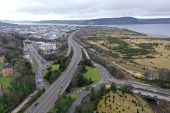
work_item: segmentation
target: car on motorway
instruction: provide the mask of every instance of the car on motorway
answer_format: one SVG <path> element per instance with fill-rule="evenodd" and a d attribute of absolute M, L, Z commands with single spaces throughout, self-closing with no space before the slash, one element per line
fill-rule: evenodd
<path fill-rule="evenodd" d="M 35 103 L 34 106 L 34 107 L 38 106 L 39 103 Z"/>

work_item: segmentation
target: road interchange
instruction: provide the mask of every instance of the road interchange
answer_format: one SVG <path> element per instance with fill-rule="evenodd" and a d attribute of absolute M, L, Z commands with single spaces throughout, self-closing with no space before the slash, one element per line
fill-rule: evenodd
<path fill-rule="evenodd" d="M 73 33 L 69 36 L 68 41 L 69 45 L 70 44 L 74 51 L 72 58 L 70 63 L 66 69 L 54 83 L 50 86 L 49 87 L 43 95 L 29 108 L 27 109 L 26 113 L 46 113 L 49 109 L 55 102 L 59 97 L 59 96 L 63 94 L 66 89 L 69 85 L 73 77 L 75 72 L 77 69 L 78 65 L 82 58 L 82 54 L 78 44 L 72 38 L 72 37 L 74 33 Z"/>
<path fill-rule="evenodd" d="M 80 61 L 81 61 L 82 57 L 82 53 L 81 48 L 79 44 L 73 40 L 73 36 L 75 32 L 73 33 L 71 33 L 68 39 L 69 48 L 73 48 L 73 50 L 74 52 L 70 63 L 66 69 L 60 76 L 47 90 L 34 104 L 34 105 L 29 108 L 26 112 L 29 113 L 46 113 L 49 109 L 51 105 L 55 103 L 55 101 L 60 97 L 58 96 L 62 95 L 69 85 L 72 79 Z M 170 101 L 170 94 L 169 90 L 162 89 L 160 88 L 154 87 L 150 85 L 137 82 L 130 81 L 124 80 L 118 80 L 112 77 L 111 76 L 107 70 L 102 66 L 98 64 L 96 64 L 96 65 L 103 74 L 105 77 L 106 75 L 105 80 L 108 81 L 116 83 L 114 84 L 128 85 L 132 86 L 134 88 L 136 92 L 142 94 L 141 92 L 143 91 L 144 93 L 148 95 L 149 94 L 155 97 L 155 93 L 157 98 L 165 100 Z M 163 95 L 165 96 L 162 96 Z M 163 97 L 165 98 L 162 98 Z"/>

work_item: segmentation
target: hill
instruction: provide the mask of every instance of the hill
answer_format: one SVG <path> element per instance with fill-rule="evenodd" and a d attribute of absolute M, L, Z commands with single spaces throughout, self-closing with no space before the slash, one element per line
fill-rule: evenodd
<path fill-rule="evenodd" d="M 43 23 L 58 24 L 72 24 L 85 25 L 89 25 L 93 24 L 94 25 L 116 25 L 131 24 L 170 24 L 170 18 L 164 18 L 148 19 L 140 19 L 132 17 L 122 17 L 118 18 L 101 18 L 97 19 L 85 20 L 47 20 L 35 22 L 33 23 Z"/>
<path fill-rule="evenodd" d="M 11 25 L 15 25 L 17 24 L 12 24 L 8 23 L 0 22 L 0 26 L 6 26 Z"/>

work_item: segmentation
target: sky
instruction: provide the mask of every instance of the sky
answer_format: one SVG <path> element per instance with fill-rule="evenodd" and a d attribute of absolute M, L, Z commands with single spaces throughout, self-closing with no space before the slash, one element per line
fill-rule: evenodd
<path fill-rule="evenodd" d="M 0 20 L 68 20 L 89 19 L 102 18 L 123 17 L 127 16 L 141 18 L 170 18 L 170 0 L 0 0 Z"/>

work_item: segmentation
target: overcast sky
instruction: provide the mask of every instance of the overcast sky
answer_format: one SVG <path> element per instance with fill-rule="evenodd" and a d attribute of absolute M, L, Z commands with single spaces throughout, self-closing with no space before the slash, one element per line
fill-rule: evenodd
<path fill-rule="evenodd" d="M 58 20 L 65 19 L 63 20 L 74 19 L 78 19 L 105 18 L 116 17 L 131 16 L 141 18 L 145 18 L 166 17 L 170 17 L 170 0 L 0 0 L 0 20 L 45 20 L 49 19 Z"/>

